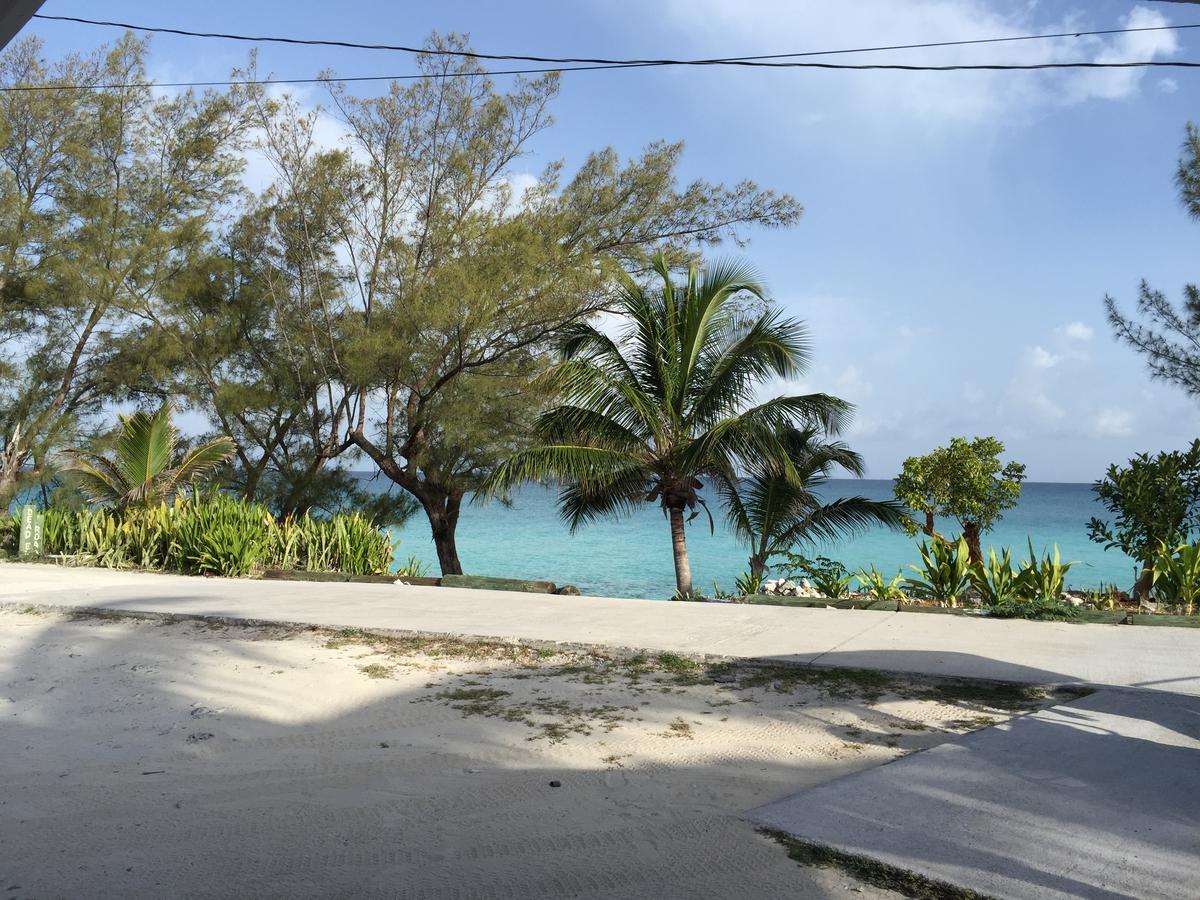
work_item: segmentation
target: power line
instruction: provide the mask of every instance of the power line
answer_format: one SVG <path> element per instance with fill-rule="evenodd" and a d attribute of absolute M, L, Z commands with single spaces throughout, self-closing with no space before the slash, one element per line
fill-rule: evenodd
<path fill-rule="evenodd" d="M 144 88 L 226 87 L 240 85 L 273 85 L 327 83 L 346 83 L 411 80 L 431 78 L 475 77 L 641 68 L 654 64 L 638 63 L 616 63 L 599 65 L 562 66 L 526 69 L 360 76 L 324 76 L 301 78 L 281 78 L 172 82 L 144 82 L 80 84 L 0 85 L 0 93 L 63 90 L 99 90 Z M 758 64 L 770 68 L 816 69 L 823 70 L 933 72 L 966 71 L 1022 71 L 1088 69 L 1173 68 L 1193 69 L 1200 68 L 1200 62 L 1182 61 L 1132 61 L 1111 63 L 1075 62 L 1027 64 L 977 64 L 933 66 L 929 65 L 880 64 L 790 63 Z"/>
<path fill-rule="evenodd" d="M 583 57 L 558 57 L 485 53 L 474 51 L 364 43 L 340 40 L 247 35 L 221 32 L 202 32 L 69 16 L 35 14 L 34 18 L 180 36 L 260 43 L 276 43 L 306 46 L 322 46 L 379 51 L 388 51 L 467 58 L 479 60 L 631 67 L 697 65 L 771 65 L 768 61 L 820 56 L 1003 43 L 1051 39 L 1193 29 L 1200 28 L 1200 24 L 1168 25 L 1040 34 L 826 50 L 703 59 L 618 59 Z"/>
<path fill-rule="evenodd" d="M 255 36 L 214 32 L 202 32 L 75 17 L 37 14 L 35 18 L 191 37 L 391 51 L 496 61 L 500 60 L 557 63 L 546 67 L 440 73 L 433 77 L 467 77 L 483 75 L 515 75 L 670 66 L 700 66 L 723 65 L 765 68 L 871 71 L 945 72 L 952 71 L 1026 71 L 1063 69 L 1176 68 L 1200 68 L 1200 63 L 1183 61 L 1073 62 L 1017 64 L 967 64 L 933 65 L 889 63 L 834 63 L 794 61 L 807 57 L 1090 36 L 1200 28 L 1200 23 L 1044 34 L 775 54 L 704 59 L 619 59 L 572 57 L 552 57 L 481 53 L 473 51 L 362 43 L 325 39 L 306 39 L 275 36 Z M 95 90 L 145 88 L 227 87 L 237 85 L 257 85 L 370 82 L 411 80 L 430 77 L 429 73 L 414 74 L 200 81 L 0 86 L 0 92 L 59 90 Z"/>

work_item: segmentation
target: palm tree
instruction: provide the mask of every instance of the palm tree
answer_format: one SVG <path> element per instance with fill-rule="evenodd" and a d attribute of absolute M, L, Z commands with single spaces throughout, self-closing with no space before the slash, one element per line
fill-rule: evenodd
<path fill-rule="evenodd" d="M 149 507 L 173 499 L 186 483 L 202 477 L 227 460 L 234 452 L 234 442 L 226 436 L 213 439 L 188 451 L 173 465 L 180 437 L 171 422 L 172 412 L 169 403 L 152 415 L 142 411 L 120 416 L 120 430 L 116 442 L 115 455 L 111 458 L 81 449 L 65 450 L 70 460 L 63 470 L 71 473 L 90 502 L 124 508 L 135 506 Z"/>
<path fill-rule="evenodd" d="M 560 362 L 548 373 L 548 386 L 562 401 L 537 419 L 534 432 L 542 444 L 519 452 L 499 466 L 482 486 L 481 496 L 506 495 L 526 480 L 551 479 L 564 483 L 558 507 L 572 531 L 595 518 L 629 513 L 642 502 L 658 502 L 669 520 L 678 593 L 685 597 L 693 592 L 684 526 L 706 506 L 700 494 L 705 477 L 730 479 L 744 460 L 769 458 L 790 472 L 790 461 L 777 435 L 785 426 L 810 423 L 835 431 L 850 405 L 824 394 L 785 396 L 754 404 L 759 385 L 769 377 L 794 378 L 804 373 L 810 358 L 806 333 L 801 323 L 783 318 L 775 311 L 754 311 L 738 299 L 747 294 L 762 301 L 766 291 L 750 269 L 735 261 L 690 268 L 685 283 L 675 284 L 665 259 L 659 254 L 652 265 L 662 284 L 643 288 L 626 274 L 620 285 L 617 304 L 628 325 L 617 340 L 587 323 L 576 323 L 563 338 Z"/>
<path fill-rule="evenodd" d="M 903 505 L 893 501 L 875 501 L 858 495 L 824 502 L 819 494 L 833 472 L 841 469 L 855 478 L 864 475 L 863 458 L 841 441 L 832 441 L 815 427 L 787 428 L 778 437 L 785 449 L 790 466 L 781 466 L 776 459 L 748 458 L 740 477 L 719 479 L 718 486 L 726 505 L 728 522 L 739 538 L 750 545 L 749 570 L 754 581 L 761 579 L 772 556 L 786 551 L 799 544 L 837 539 L 862 532 L 877 525 L 902 530 L 907 520 Z"/>

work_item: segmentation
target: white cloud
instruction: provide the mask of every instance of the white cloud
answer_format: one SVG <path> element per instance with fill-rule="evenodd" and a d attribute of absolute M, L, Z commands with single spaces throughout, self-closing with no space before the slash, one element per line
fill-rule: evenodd
<path fill-rule="evenodd" d="M 1113 27 L 1150 28 L 1168 23 L 1163 13 L 1140 5 L 1118 19 L 1085 19 L 1069 12 L 1048 20 L 1040 4 L 988 2 L 984 0 L 811 0 L 803 4 L 788 0 L 671 0 L 667 8 L 671 22 L 702 52 L 728 52 L 729 47 L 794 47 L 800 50 L 962 40 Z M 1097 99 L 1114 100 L 1135 95 L 1145 72 L 1139 69 L 953 73 L 750 71 L 726 80 L 744 98 L 763 97 L 778 111 L 781 97 L 794 116 L 825 121 L 874 116 L 877 126 L 889 131 L 961 121 L 1008 127 L 1038 111 Z M 821 60 L 854 63 L 883 60 L 916 64 L 1039 64 L 1077 61 L 1114 62 L 1161 59 L 1178 50 L 1173 32 L 1141 32 L 1107 36 L 1054 38 L 1042 40 L 840 55 Z"/>
<path fill-rule="evenodd" d="M 1179 87 L 1178 81 L 1172 78 L 1163 78 L 1158 81 L 1157 85 L 1160 91 L 1167 94 L 1172 94 L 1178 91 Z"/>
<path fill-rule="evenodd" d="M 1089 326 L 1082 322 L 1076 321 L 1056 329 L 1056 334 L 1060 335 L 1070 340 L 1083 342 L 1091 340 L 1094 335 L 1093 329 Z"/>
<path fill-rule="evenodd" d="M 834 394 L 853 403 L 858 403 L 872 395 L 874 391 L 874 385 L 864 378 L 862 371 L 855 364 L 850 364 L 833 380 Z"/>
<path fill-rule="evenodd" d="M 1051 369 L 1058 365 L 1061 361 L 1062 357 L 1056 354 L 1051 353 L 1039 345 L 1031 349 L 1028 354 L 1028 360 L 1030 365 L 1036 369 Z"/>
<path fill-rule="evenodd" d="M 1133 434 L 1133 415 L 1127 410 L 1119 408 L 1105 408 L 1096 413 L 1092 421 L 1091 432 L 1094 437 L 1124 437 Z"/>

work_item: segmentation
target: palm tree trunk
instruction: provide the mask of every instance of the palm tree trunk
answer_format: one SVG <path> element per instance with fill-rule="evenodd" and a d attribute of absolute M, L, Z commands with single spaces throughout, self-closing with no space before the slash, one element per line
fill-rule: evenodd
<path fill-rule="evenodd" d="M 680 596 L 690 596 L 692 592 L 692 579 L 686 544 L 684 517 L 682 508 L 670 507 L 669 512 L 677 589 Z"/>
<path fill-rule="evenodd" d="M 752 576 L 760 580 L 766 571 L 766 556 L 759 554 L 754 554 L 748 559 L 749 569 Z"/>

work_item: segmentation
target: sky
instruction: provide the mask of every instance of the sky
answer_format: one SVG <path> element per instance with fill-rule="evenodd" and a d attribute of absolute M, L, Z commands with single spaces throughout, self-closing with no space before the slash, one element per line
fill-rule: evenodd
<path fill-rule="evenodd" d="M 1152 382 L 1138 356 L 1113 340 L 1102 306 L 1106 293 L 1132 311 L 1141 278 L 1178 300 L 1184 283 L 1200 279 L 1195 252 L 1200 232 L 1180 206 L 1172 178 L 1187 121 L 1200 118 L 1200 70 L 903 73 L 689 68 L 567 73 L 553 110 L 556 120 L 511 175 L 530 179 L 552 160 L 564 160 L 568 174 L 592 151 L 611 145 L 626 158 L 659 139 L 686 141 L 681 177 L 734 183 L 746 177 L 797 198 L 806 210 L 796 228 L 754 233 L 747 249 L 725 246 L 713 255 L 745 253 L 762 274 L 775 301 L 809 326 L 815 356 L 806 377 L 777 389 L 827 391 L 855 403 L 858 415 L 845 438 L 865 456 L 871 477 L 892 477 L 907 456 L 928 451 L 957 435 L 995 434 L 1034 481 L 1091 481 L 1136 452 L 1179 448 L 1199 436 L 1197 404 L 1169 385 Z M 1200 22 L 1200 7 L 1162 2 L 946 0 L 653 0 L 609 0 L 401 3 L 371 0 L 157 4 L 108 0 L 102 18 L 156 26 L 417 45 L 432 31 L 467 33 L 477 51 L 558 56 L 651 57 L 735 56 Z M 1200 29 L 839 56 L 838 60 L 950 64 L 1200 59 Z M 326 67 L 344 75 L 410 73 L 414 62 L 404 54 L 262 45 L 258 68 L 280 77 L 311 77 Z M 246 60 L 246 44 L 156 35 L 149 70 L 158 81 L 220 79 Z M 93 48 L 120 35 L 112 29 L 33 20 L 24 31 L 44 38 L 47 56 Z M 42 13 L 100 17 L 96 5 L 78 0 L 46 0 Z M 321 91 L 302 89 L 303 103 L 320 105 Z"/>

